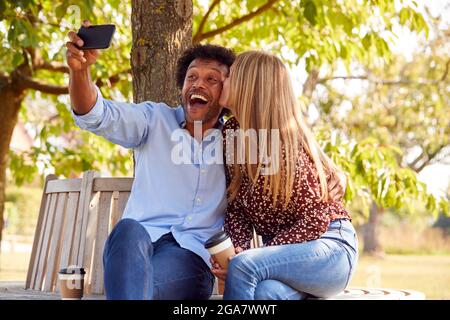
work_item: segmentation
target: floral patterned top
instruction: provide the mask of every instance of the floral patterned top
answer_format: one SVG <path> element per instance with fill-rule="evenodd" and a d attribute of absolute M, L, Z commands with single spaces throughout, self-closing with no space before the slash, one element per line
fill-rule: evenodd
<path fill-rule="evenodd" d="M 253 229 L 262 236 L 265 246 L 299 243 L 317 239 L 326 231 L 331 221 L 343 218 L 351 219 L 341 202 L 330 200 L 326 202 L 320 200 L 320 186 L 317 171 L 312 160 L 302 147 L 298 161 L 294 186 L 294 194 L 285 210 L 278 201 L 274 204 L 271 197 L 263 191 L 264 178 L 260 176 L 254 186 L 241 167 L 242 177 L 241 186 L 234 201 L 228 204 L 225 220 L 224 229 L 230 236 L 235 246 L 241 246 L 244 250 L 250 248 L 250 243 L 253 237 Z M 224 135 L 227 129 L 239 129 L 239 124 L 234 117 L 226 122 L 223 129 Z M 233 175 L 233 165 L 225 162 L 227 185 L 231 182 Z M 226 155 L 226 140 L 224 136 L 224 150 Z"/>

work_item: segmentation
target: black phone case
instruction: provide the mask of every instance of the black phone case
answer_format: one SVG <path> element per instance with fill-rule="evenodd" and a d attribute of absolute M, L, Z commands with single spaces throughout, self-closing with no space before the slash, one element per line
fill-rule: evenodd
<path fill-rule="evenodd" d="M 83 41 L 84 43 L 82 47 L 80 47 L 81 50 L 96 49 L 105 49 L 109 47 L 111 43 L 113 35 L 115 31 L 115 25 L 111 24 L 106 24 L 102 25 L 96 25 L 88 27 L 87 28 L 82 26 L 79 30 L 77 34 Z"/>

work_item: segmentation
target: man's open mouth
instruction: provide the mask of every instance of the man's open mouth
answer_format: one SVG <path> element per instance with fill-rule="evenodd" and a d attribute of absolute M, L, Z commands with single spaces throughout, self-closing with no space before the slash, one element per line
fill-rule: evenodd
<path fill-rule="evenodd" d="M 196 93 L 192 93 L 189 98 L 189 104 L 193 107 L 202 107 L 206 105 L 209 101 L 208 97 L 202 94 Z"/>

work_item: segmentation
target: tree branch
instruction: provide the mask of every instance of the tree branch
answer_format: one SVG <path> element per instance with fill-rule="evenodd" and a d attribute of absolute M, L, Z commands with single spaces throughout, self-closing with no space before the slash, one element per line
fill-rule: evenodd
<path fill-rule="evenodd" d="M 210 38 L 227 31 L 240 24 L 250 20 L 256 16 L 261 14 L 271 8 L 278 0 L 269 0 L 268 2 L 260 7 L 256 10 L 248 14 L 234 20 L 228 24 L 215 30 L 210 31 L 205 33 L 197 34 L 196 36 L 197 38 L 195 42 L 193 39 L 193 43 L 197 43 L 205 39 Z"/>
<path fill-rule="evenodd" d="M 423 148 L 422 151 L 420 155 L 415 158 L 412 162 L 408 164 L 409 167 L 415 170 L 416 169 L 414 169 L 421 159 L 423 158 L 425 154 L 425 150 Z"/>
<path fill-rule="evenodd" d="M 124 74 L 128 74 L 131 73 L 131 68 L 127 69 L 111 76 L 107 79 L 111 85 L 112 86 L 114 86 L 119 80 L 120 82 L 120 76 Z M 98 87 L 101 87 L 105 85 L 105 81 L 100 78 L 98 78 L 95 83 Z"/>
<path fill-rule="evenodd" d="M 46 84 L 39 81 L 35 80 L 30 77 L 23 75 L 19 70 L 15 70 L 16 74 L 17 74 L 20 81 L 20 85 L 25 89 L 31 89 L 39 91 L 44 93 L 57 95 L 64 94 L 68 94 L 68 86 L 59 86 L 50 84 Z M 108 80 L 112 87 L 114 85 L 120 80 L 120 74 L 130 73 L 132 69 L 128 69 L 124 71 L 109 77 Z M 106 84 L 100 79 L 96 79 L 96 84 L 99 88 Z"/>
<path fill-rule="evenodd" d="M 194 43 L 198 43 L 199 42 L 198 38 L 202 33 L 204 27 L 209 16 L 215 7 L 219 4 L 221 0 L 214 0 L 210 7 L 209 6 L 208 10 L 202 19 L 200 23 L 197 31 L 193 38 L 192 42 Z"/>
<path fill-rule="evenodd" d="M 426 160 L 422 162 L 419 166 L 411 167 L 414 171 L 418 173 L 422 170 L 427 166 L 431 164 L 436 157 L 441 151 L 443 148 L 447 146 L 448 145 L 439 145 L 434 151 L 429 153 L 424 151 L 424 152 L 426 156 Z"/>
<path fill-rule="evenodd" d="M 46 84 L 32 79 L 32 78 L 25 76 L 21 75 L 20 78 L 21 84 L 24 88 L 36 90 L 44 93 L 57 95 L 64 94 L 68 94 L 68 87 L 66 86 L 59 86 L 50 84 Z"/>
<path fill-rule="evenodd" d="M 27 52 L 30 56 L 31 58 L 32 68 L 36 70 L 41 69 L 65 73 L 69 73 L 69 67 L 65 64 L 61 62 L 47 61 L 42 57 L 41 50 L 29 47 L 24 49 L 24 52 Z M 27 59 L 26 54 L 24 54 L 25 59 Z"/>
<path fill-rule="evenodd" d="M 309 98 L 311 98 L 314 91 L 318 82 L 318 79 L 319 73 L 317 69 L 312 69 L 308 75 L 308 76 L 303 86 L 303 95 L 304 95 Z"/>
<path fill-rule="evenodd" d="M 69 73 L 69 67 L 63 63 L 57 62 L 50 62 L 42 60 L 39 64 L 35 65 L 34 68 L 38 70 L 38 69 L 42 69 L 52 71 L 65 73 Z"/>

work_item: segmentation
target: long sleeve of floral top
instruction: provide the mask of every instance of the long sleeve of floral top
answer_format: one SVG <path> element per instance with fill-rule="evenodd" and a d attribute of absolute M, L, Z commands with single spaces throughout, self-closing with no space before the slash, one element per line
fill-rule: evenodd
<path fill-rule="evenodd" d="M 273 204 L 272 200 L 263 190 L 263 176 L 253 185 L 245 174 L 242 178 L 241 187 L 236 197 L 228 206 L 226 213 L 224 229 L 231 237 L 234 245 L 248 250 L 253 234 L 253 229 L 265 239 L 265 246 L 299 243 L 317 239 L 326 231 L 331 221 L 342 218 L 350 219 L 349 214 L 344 208 L 341 202 L 333 201 L 327 202 L 320 200 L 320 186 L 317 171 L 312 160 L 305 150 L 301 149 L 298 158 L 294 183 L 294 194 L 286 209 L 279 203 Z M 231 118 L 225 123 L 224 132 L 228 129 L 238 129 L 239 125 L 235 118 Z M 233 177 L 233 164 L 226 164 L 225 168 L 228 185 Z M 224 148 L 226 155 L 226 142 Z"/>

